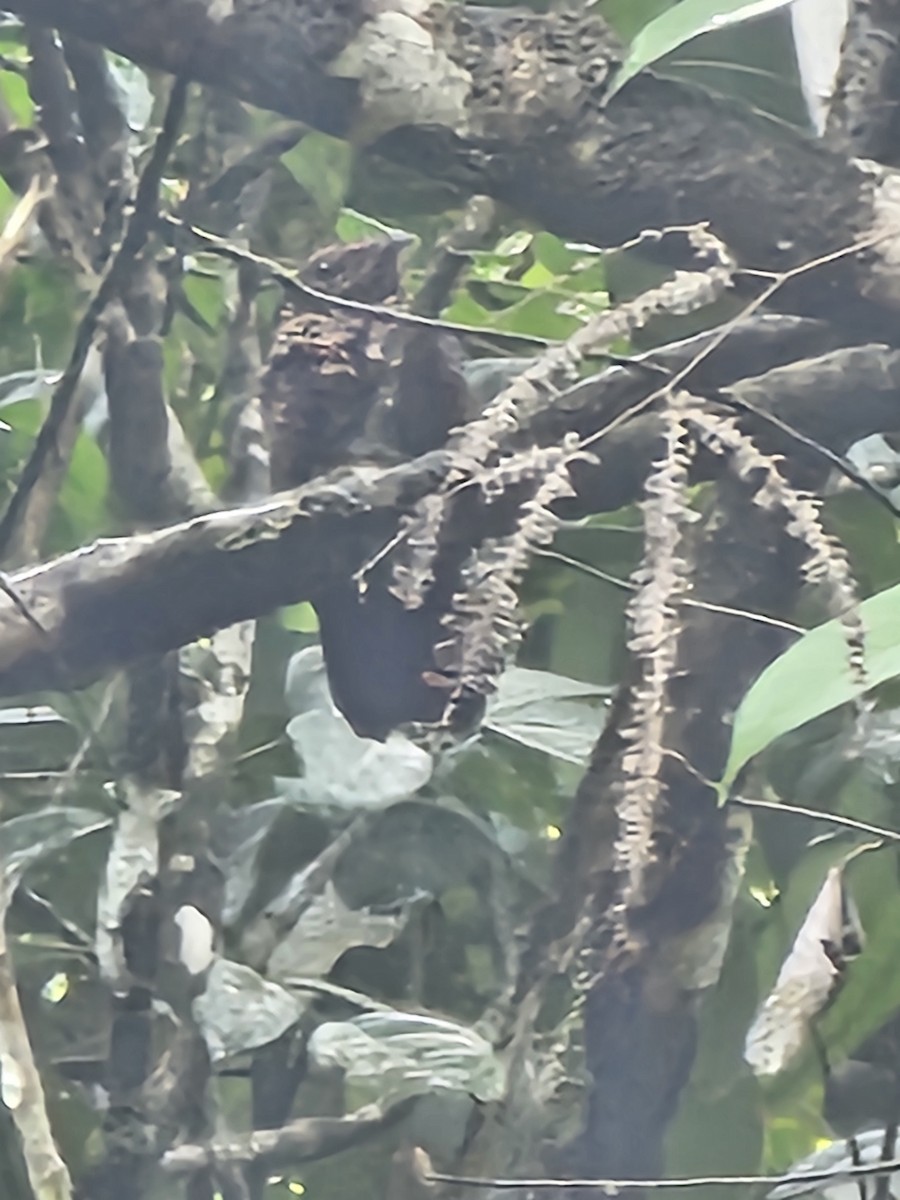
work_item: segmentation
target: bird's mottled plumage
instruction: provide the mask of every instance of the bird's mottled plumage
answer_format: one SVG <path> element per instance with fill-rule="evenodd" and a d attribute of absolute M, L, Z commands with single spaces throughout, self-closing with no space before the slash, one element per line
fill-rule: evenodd
<path fill-rule="evenodd" d="M 383 315 L 334 310 L 334 314 L 290 311 L 279 328 L 261 383 L 260 400 L 270 444 L 272 483 L 276 489 L 297 486 L 322 473 L 379 451 L 397 458 L 422 453 L 442 444 L 450 427 L 462 419 L 465 393 L 456 346 L 430 329 L 399 330 Z M 364 595 L 350 578 L 311 598 L 319 618 L 323 651 L 333 699 L 358 734 L 383 739 L 393 728 L 411 722 L 440 723 L 451 698 L 434 658 L 434 646 L 447 638 L 442 619 L 451 606 L 455 575 L 444 570 L 418 609 L 408 610 L 390 591 L 391 565 L 388 561 L 370 578 Z M 399 286 L 398 256 L 403 244 L 388 238 L 322 250 L 304 267 L 303 280 L 318 290 L 373 306 L 395 301 Z M 373 415 L 378 434 L 391 444 L 378 446 L 372 435 Z"/>

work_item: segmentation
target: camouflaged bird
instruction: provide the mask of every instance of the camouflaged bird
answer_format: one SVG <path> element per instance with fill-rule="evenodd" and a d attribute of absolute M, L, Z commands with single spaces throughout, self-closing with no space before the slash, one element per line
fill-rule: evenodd
<path fill-rule="evenodd" d="M 295 300 L 286 307 L 261 380 L 260 402 L 269 442 L 272 487 L 277 490 L 297 486 L 352 459 L 350 448 L 365 432 L 367 421 L 386 383 L 388 363 L 385 344 L 389 327 L 364 313 L 297 311 Z M 323 249 L 311 258 L 302 272 L 303 280 L 318 291 L 372 305 L 386 304 L 399 293 L 399 255 L 404 243 L 389 237 Z"/>
<path fill-rule="evenodd" d="M 272 487 L 291 488 L 338 467 L 366 461 L 391 462 L 442 446 L 451 427 L 464 420 L 467 390 L 461 371 L 461 356 L 454 340 L 431 328 L 400 328 L 383 314 L 351 311 L 337 307 L 331 312 L 297 311 L 294 303 L 280 325 L 261 381 L 260 402 L 270 446 Z M 391 730 L 407 723 L 437 724 L 445 720 L 449 692 L 435 682 L 445 677 L 435 661 L 434 647 L 447 639 L 442 617 L 450 610 L 456 580 L 453 566 L 438 568 L 438 579 L 417 609 L 409 610 L 391 593 L 392 565 L 388 560 L 371 574 L 365 594 L 349 579 L 310 597 L 318 615 L 323 651 L 333 700 L 358 734 L 383 740 Z M 399 301 L 399 258 L 405 242 L 386 237 L 319 251 L 301 272 L 304 282 L 318 291 L 377 307 Z"/>

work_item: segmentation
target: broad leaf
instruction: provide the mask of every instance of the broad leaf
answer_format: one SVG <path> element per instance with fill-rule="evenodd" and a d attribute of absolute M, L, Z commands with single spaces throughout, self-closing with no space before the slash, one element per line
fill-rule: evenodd
<path fill-rule="evenodd" d="M 401 915 L 376 913 L 363 909 L 350 909 L 342 900 L 332 883 L 328 880 L 319 895 L 314 897 L 301 914 L 297 924 L 276 946 L 267 964 L 267 973 L 274 979 L 286 979 L 290 976 L 325 977 L 340 957 L 349 949 L 359 946 L 385 947 L 391 944 L 402 930 L 405 920 Z"/>
<path fill-rule="evenodd" d="M 408 903 L 418 896 L 436 895 L 474 881 L 490 867 L 499 868 L 503 862 L 491 826 L 452 799 L 438 800 L 412 798 L 396 804 L 373 816 L 365 836 L 352 841 L 336 865 L 334 879 L 340 894 L 351 907 L 380 907 Z"/>
<path fill-rule="evenodd" d="M 330 221 L 335 220 L 347 191 L 353 162 L 353 150 L 348 143 L 319 132 L 311 132 L 283 155 L 281 160 L 296 180 L 308 193 L 323 216 Z"/>
<path fill-rule="evenodd" d="M 503 674 L 496 694 L 490 701 L 485 721 L 487 728 L 514 741 L 579 765 L 587 761 L 605 720 L 601 704 L 606 701 L 608 689 L 585 683 L 549 672 L 512 667 Z"/>
<path fill-rule="evenodd" d="M 342 241 L 351 242 L 373 238 L 388 237 L 408 237 L 410 232 L 397 225 L 390 225 L 349 208 L 343 208 L 335 224 L 335 233 Z"/>
<path fill-rule="evenodd" d="M 109 818 L 104 814 L 92 810 L 74 807 L 49 807 L 38 812 L 24 814 L 0 824 L 0 868 L 4 873 L 7 897 L 11 896 L 28 866 L 43 856 L 63 848 L 75 839 L 109 825 Z"/>
<path fill-rule="evenodd" d="M 146 73 L 127 59 L 110 55 L 107 64 L 111 78 L 119 95 L 119 102 L 131 130 L 137 132 L 145 130 L 152 116 L 154 98 Z"/>
<path fill-rule="evenodd" d="M 293 656 L 287 668 L 285 687 L 285 702 L 294 715 L 287 725 L 287 733 L 304 768 L 303 788 L 295 791 L 296 797 L 314 805 L 337 805 L 343 807 L 384 807 L 413 794 L 430 779 L 433 767 L 432 756 L 396 731 L 383 743 L 358 736 L 334 706 L 330 695 L 321 647 L 307 647 Z"/>
<path fill-rule="evenodd" d="M 304 787 L 308 800 L 315 805 L 334 805 L 351 808 L 374 808 L 385 807 L 413 794 L 429 780 L 432 772 L 432 760 L 430 755 L 401 734 L 393 733 L 384 744 L 358 737 L 340 714 L 313 711 L 298 715 L 288 723 L 287 732 L 304 767 Z"/>
<path fill-rule="evenodd" d="M 235 810 L 226 809 L 215 814 L 212 824 L 215 848 L 223 864 L 225 882 L 223 921 L 227 925 L 236 920 L 258 882 L 260 850 L 273 825 L 285 807 L 282 798 L 274 798 L 241 807 Z"/>
<path fill-rule="evenodd" d="M 280 611 L 280 621 L 284 628 L 304 634 L 315 634 L 319 632 L 319 622 L 314 608 L 307 600 L 284 608 Z"/>
<path fill-rule="evenodd" d="M 214 1062 L 273 1041 L 298 1020 L 305 1008 L 303 1001 L 275 983 L 265 980 L 251 968 L 231 960 L 219 959 L 211 969 L 205 991 L 194 1003 L 194 1013 Z"/>
<path fill-rule="evenodd" d="M 610 94 L 613 95 L 642 70 L 697 36 L 770 13 L 789 4 L 793 0 L 683 0 L 680 4 L 664 12 L 644 26 L 633 40 L 628 54 L 613 83 Z"/>
<path fill-rule="evenodd" d="M 865 600 L 860 607 L 865 633 L 865 684 L 850 672 L 845 635 L 840 621 L 832 620 L 808 632 L 764 671 L 745 696 L 735 716 L 731 749 L 720 787 L 724 795 L 745 763 L 782 735 L 862 695 L 867 689 L 900 675 L 900 584 Z"/>
<path fill-rule="evenodd" d="M 318 1028 L 310 1040 L 309 1051 L 317 1064 L 339 1066 L 346 1071 L 348 1079 L 366 1099 L 397 1100 L 409 1095 L 444 1090 L 457 1090 L 469 1093 L 484 1101 L 497 1100 L 503 1093 L 504 1071 L 491 1045 L 475 1031 L 447 1020 L 417 1014 L 381 1011 L 365 1014 L 347 1022 L 328 1022 Z"/>
<path fill-rule="evenodd" d="M 288 662 L 285 674 L 284 698 L 290 716 L 298 716 L 312 711 L 334 713 L 335 709 L 330 693 L 321 645 L 307 647 L 293 655 Z"/>

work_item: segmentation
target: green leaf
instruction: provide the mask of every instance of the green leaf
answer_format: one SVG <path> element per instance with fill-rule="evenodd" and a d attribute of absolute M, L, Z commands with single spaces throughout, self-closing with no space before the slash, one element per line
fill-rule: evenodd
<path fill-rule="evenodd" d="M 23 814 L 0 824 L 0 859 L 6 887 L 6 901 L 12 895 L 26 869 L 41 857 L 65 847 L 72 841 L 109 825 L 109 817 L 102 813 L 84 808 L 50 806 L 40 811 Z"/>
<path fill-rule="evenodd" d="M 633 40 L 629 52 L 612 85 L 609 96 L 613 95 L 642 70 L 697 36 L 770 13 L 788 5 L 793 0 L 683 0 L 679 4 L 656 17 L 643 27 Z"/>
<path fill-rule="evenodd" d="M 392 236 L 404 231 L 398 226 L 386 224 L 371 217 L 349 208 L 343 208 L 335 224 L 335 232 L 342 241 L 351 242 L 375 237 Z"/>
<path fill-rule="evenodd" d="M 835 1001 L 820 1023 L 820 1032 L 824 1038 L 833 1062 L 851 1053 L 897 1011 L 900 1000 L 900 981 L 896 967 L 900 950 L 900 900 L 896 888 L 896 855 L 889 851 L 880 851 L 854 863 L 852 869 L 853 897 L 858 906 L 866 938 L 862 953 L 848 967 L 845 981 Z M 890 805 L 886 805 L 886 817 L 890 820 Z"/>
<path fill-rule="evenodd" d="M 497 1099 L 503 1092 L 504 1070 L 490 1043 L 474 1030 L 452 1021 L 413 1013 L 378 1011 L 339 1022 L 326 1022 L 317 1028 L 309 1044 L 310 1055 L 318 1065 L 339 1065 L 369 1101 L 390 1099 L 395 1102 L 403 1096 L 428 1091 L 459 1090 L 485 1101 Z"/>
<path fill-rule="evenodd" d="M 870 688 L 900 675 L 900 584 L 866 599 L 859 608 L 865 631 L 865 685 L 850 673 L 845 633 L 839 620 L 832 620 L 810 631 L 769 666 L 748 691 L 736 713 L 729 759 L 720 785 L 724 795 L 744 765 L 779 737 L 815 718 L 857 698 Z"/>
<path fill-rule="evenodd" d="M 604 18 L 614 30 L 622 41 L 629 43 L 638 31 L 661 13 L 672 7 L 672 0 L 598 0 L 596 7 L 600 9 Z"/>
<path fill-rule="evenodd" d="M 584 259 L 585 255 L 566 243 L 554 235 L 545 231 L 541 231 L 535 234 L 533 241 L 533 251 L 536 260 L 541 263 L 556 276 L 563 275 L 574 269 L 578 263 Z"/>
<path fill-rule="evenodd" d="M 524 272 L 520 280 L 521 286 L 527 289 L 534 289 L 550 287 L 556 282 L 557 276 L 542 263 L 536 262 Z"/>
<path fill-rule="evenodd" d="M 213 274 L 197 271 L 191 271 L 185 277 L 183 286 L 186 299 L 191 307 L 211 331 L 217 329 L 226 311 L 226 303 L 222 278 Z"/>
<path fill-rule="evenodd" d="M 139 132 L 146 129 L 152 117 L 154 99 L 146 73 L 133 63 L 124 58 L 110 55 L 107 60 L 107 66 L 116 89 L 119 93 L 119 101 L 129 127 L 132 131 Z"/>
<path fill-rule="evenodd" d="M 517 257 L 526 251 L 532 244 L 534 236 L 530 231 L 521 229 L 513 232 L 501 239 L 492 252 L 495 255 L 510 258 Z"/>
<path fill-rule="evenodd" d="M 59 494 L 60 528 L 54 530 L 50 548 L 55 551 L 67 549 L 107 531 L 108 470 L 106 457 L 97 444 L 88 434 L 82 433 L 78 438 L 71 457 L 69 469 Z"/>
<path fill-rule="evenodd" d="M 569 301 L 552 292 L 532 292 L 524 299 L 499 312 L 492 322 L 493 327 L 510 332 L 555 339 L 564 339 L 572 334 L 589 314 L 587 309 L 576 311 L 565 311 L 570 305 Z"/>
<path fill-rule="evenodd" d="M 6 103 L 12 117 L 17 124 L 23 127 L 31 126 L 34 116 L 34 103 L 30 95 L 26 78 L 18 73 L 10 71 L 2 71 L 0 75 L 0 96 Z"/>
<path fill-rule="evenodd" d="M 490 327 L 492 323 L 492 314 L 485 308 L 467 291 L 461 290 L 456 295 L 452 304 L 442 314 L 445 320 L 475 327 Z"/>
<path fill-rule="evenodd" d="M 560 286 L 567 290 L 579 293 L 590 293 L 599 299 L 598 292 L 605 297 L 608 291 L 605 266 L 599 262 L 595 262 L 581 269 L 575 270 L 567 277 L 560 281 Z"/>
<path fill-rule="evenodd" d="M 586 764 L 606 718 L 601 705 L 608 702 L 608 689 L 548 672 L 511 666 L 502 676 L 497 692 L 489 704 L 485 722 L 486 728 L 511 740 L 578 765 Z"/>
<path fill-rule="evenodd" d="M 317 616 L 313 607 L 309 602 L 304 601 L 297 604 L 283 608 L 280 614 L 280 621 L 284 628 L 306 634 L 313 634 L 319 632 L 319 625 Z"/>
<path fill-rule="evenodd" d="M 204 992 L 194 1003 L 194 1013 L 214 1062 L 273 1041 L 298 1020 L 303 1011 L 304 1004 L 289 991 L 262 977 L 249 966 L 221 958 L 211 968 Z"/>
<path fill-rule="evenodd" d="M 282 156 L 282 162 L 300 185 L 306 190 L 321 213 L 330 221 L 335 220 L 348 190 L 353 160 L 353 149 L 348 143 L 321 133 L 314 132 L 307 135 L 295 146 Z"/>
<path fill-rule="evenodd" d="M 473 253 L 471 257 L 470 270 L 471 278 L 479 281 L 496 283 L 505 281 L 509 279 L 511 269 L 517 268 L 521 262 L 521 254 L 512 255 L 500 253 L 482 251 Z"/>
<path fill-rule="evenodd" d="M 900 548 L 898 544 L 896 521 L 892 514 L 871 496 L 859 490 L 846 490 L 828 498 L 824 506 L 823 515 L 827 532 L 836 538 L 846 548 L 853 577 L 863 595 L 873 595 L 900 582 Z"/>

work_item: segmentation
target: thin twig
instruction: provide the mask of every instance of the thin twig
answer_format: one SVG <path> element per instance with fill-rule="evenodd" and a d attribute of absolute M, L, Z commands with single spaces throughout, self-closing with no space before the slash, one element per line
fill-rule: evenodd
<path fill-rule="evenodd" d="M 682 597 L 679 602 L 683 606 L 721 614 L 781 629 L 794 634 L 801 635 L 807 632 L 804 628 L 793 623 L 752 611 L 706 601 L 697 600 L 689 597 Z M 618 588 L 632 593 L 636 591 L 636 585 L 629 580 L 614 575 L 583 561 L 554 550 L 538 550 L 535 557 L 554 560 Z"/>
<path fill-rule="evenodd" d="M 606 436 L 647 410 L 660 399 L 671 393 L 702 362 L 722 345 L 735 327 L 759 309 L 790 281 L 820 267 L 873 247 L 886 239 L 889 234 L 880 234 L 867 237 L 773 276 L 769 285 L 742 309 L 717 329 L 711 341 L 700 349 L 687 363 L 672 374 L 665 383 L 609 421 L 605 426 L 579 441 L 572 455 L 573 461 L 578 453 L 593 447 Z"/>
<path fill-rule="evenodd" d="M 769 425 L 822 458 L 852 482 L 868 493 L 894 516 L 900 517 L 900 507 L 893 502 L 890 497 L 842 456 L 799 430 L 779 416 L 763 409 L 745 399 L 719 391 L 715 396 L 715 400 L 736 411 L 748 414 Z"/>
<path fill-rule="evenodd" d="M 369 304 L 324 292 L 303 282 L 299 269 L 287 267 L 272 258 L 255 253 L 172 215 L 164 214 L 157 218 L 164 236 L 166 230 L 188 235 L 200 243 L 202 248 L 237 265 L 251 265 L 263 271 L 288 293 L 298 297 L 309 310 L 322 313 L 338 312 L 384 318 L 400 326 L 435 329 L 513 344 L 528 344 L 540 349 L 557 343 L 541 337 L 455 323 L 399 310 L 388 306 Z"/>
<path fill-rule="evenodd" d="M 740 797 L 729 801 L 729 803 L 752 809 L 764 809 L 806 817 L 871 835 L 890 842 L 900 842 L 900 832 L 892 830 L 863 821 L 833 813 L 779 801 L 770 801 Z"/>
<path fill-rule="evenodd" d="M 187 234 L 199 242 L 206 251 L 239 265 L 251 266 L 261 270 L 288 293 L 297 296 L 307 310 L 319 313 L 345 312 L 351 314 L 384 319 L 399 327 L 432 329 L 512 348 L 525 346 L 540 350 L 562 345 L 559 340 L 487 327 L 462 324 L 381 305 L 368 304 L 321 291 L 303 282 L 300 269 L 287 267 L 271 258 L 255 253 L 170 214 L 160 214 L 157 220 L 163 237 L 166 230 Z M 639 357 L 617 354 L 605 347 L 602 351 L 585 354 L 586 359 L 600 359 L 612 364 L 630 367 L 653 378 L 668 377 L 667 370 Z"/>
<path fill-rule="evenodd" d="M 554 1188 L 595 1189 L 616 1192 L 628 1189 L 656 1190 L 714 1186 L 736 1186 L 741 1187 L 764 1185 L 770 1188 L 786 1185 L 826 1183 L 834 1179 L 880 1176 L 900 1171 L 900 1159 L 895 1158 L 884 1162 L 850 1166 L 812 1172 L 787 1173 L 780 1175 L 748 1175 L 700 1176 L 680 1178 L 638 1179 L 598 1179 L 580 1178 L 572 1179 L 542 1178 L 518 1179 L 460 1176 L 436 1172 L 429 1173 L 424 1177 L 430 1182 L 454 1184 L 459 1187 L 507 1190 Z"/>

